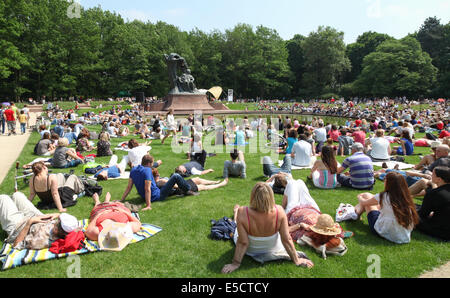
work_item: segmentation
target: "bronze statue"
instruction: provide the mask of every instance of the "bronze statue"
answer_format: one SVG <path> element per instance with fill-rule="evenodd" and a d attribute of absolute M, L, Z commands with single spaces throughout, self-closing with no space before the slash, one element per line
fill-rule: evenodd
<path fill-rule="evenodd" d="M 191 74 L 191 72 L 187 64 L 185 59 L 179 55 L 175 53 L 171 53 L 170 55 L 165 54 L 165 60 L 167 64 L 170 84 L 171 90 L 168 94 L 191 93 L 197 93 L 198 91 L 194 83 L 195 79 Z M 178 76 L 178 72 L 179 68 L 181 70 L 181 74 L 182 75 Z"/>

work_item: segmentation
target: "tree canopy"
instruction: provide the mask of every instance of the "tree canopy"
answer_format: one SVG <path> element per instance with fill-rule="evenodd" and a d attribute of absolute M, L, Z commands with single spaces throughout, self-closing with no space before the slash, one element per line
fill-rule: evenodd
<path fill-rule="evenodd" d="M 143 92 L 148 96 L 165 96 L 169 88 L 167 69 L 163 55 L 175 52 L 183 56 L 188 63 L 199 89 L 208 89 L 217 85 L 225 89 L 234 89 L 238 97 L 245 98 L 286 99 L 302 97 L 317 97 L 327 93 L 348 93 L 372 96 L 450 96 L 450 23 L 444 25 L 435 17 L 428 18 L 416 33 L 399 40 L 382 33 L 366 32 L 359 36 L 356 42 L 348 45 L 344 44 L 344 33 L 330 27 L 321 26 L 315 31 L 306 36 L 297 34 L 290 40 L 283 40 L 276 30 L 260 25 L 255 28 L 247 24 L 239 24 L 223 32 L 216 30 L 204 32 L 197 28 L 186 32 L 173 25 L 162 22 L 125 21 L 119 14 L 96 7 L 88 9 L 81 8 L 78 15 L 69 14 L 71 2 L 62 0 L 2 0 L 0 4 L 0 95 L 5 99 L 46 98 L 90 97 L 103 98 Z"/>

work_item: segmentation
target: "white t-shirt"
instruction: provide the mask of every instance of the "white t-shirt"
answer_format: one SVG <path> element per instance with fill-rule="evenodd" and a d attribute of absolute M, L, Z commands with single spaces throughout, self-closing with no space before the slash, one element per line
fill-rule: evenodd
<path fill-rule="evenodd" d="M 319 142 L 326 142 L 327 140 L 327 134 L 326 129 L 322 127 L 323 128 L 319 128 L 313 131 L 316 136 L 316 141 Z"/>
<path fill-rule="evenodd" d="M 386 160 L 390 158 L 388 151 L 389 146 L 390 148 L 390 144 L 388 140 L 382 137 L 376 137 L 370 139 L 370 143 L 372 144 L 372 151 L 370 154 L 373 158 L 377 159 Z"/>
<path fill-rule="evenodd" d="M 380 210 L 380 214 L 374 226 L 374 228 L 378 234 L 386 239 L 395 243 L 402 244 L 410 242 L 410 237 L 412 229 L 407 229 L 399 224 L 396 218 L 389 199 L 389 195 L 387 193 L 383 200 L 383 205 Z M 375 199 L 380 203 L 380 194 L 376 194 Z"/>
<path fill-rule="evenodd" d="M 310 166 L 311 162 L 312 151 L 312 147 L 311 144 L 303 140 L 300 140 L 294 144 L 292 148 L 292 153 L 296 155 L 295 156 L 292 162 L 293 165 L 298 166 Z"/>
<path fill-rule="evenodd" d="M 288 199 L 287 201 L 287 205 L 285 209 L 286 214 L 290 212 L 294 208 L 299 206 L 304 207 L 312 207 L 319 211 L 321 210 L 315 201 L 311 196 L 307 187 L 303 180 L 299 179 L 300 180 L 288 180 L 288 183 L 285 189 L 284 195 L 286 195 Z"/>
<path fill-rule="evenodd" d="M 151 149 L 151 147 L 149 146 L 139 146 L 132 149 L 128 152 L 128 158 L 130 163 L 131 161 L 132 167 L 134 167 L 140 165 L 141 165 L 143 156 L 145 156 Z"/>

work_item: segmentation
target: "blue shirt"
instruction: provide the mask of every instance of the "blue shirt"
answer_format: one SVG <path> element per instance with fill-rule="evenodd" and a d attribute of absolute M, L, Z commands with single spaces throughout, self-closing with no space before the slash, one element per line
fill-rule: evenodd
<path fill-rule="evenodd" d="M 237 131 L 236 134 L 236 140 L 235 144 L 238 145 L 245 145 L 245 135 L 243 131 Z"/>
<path fill-rule="evenodd" d="M 368 156 L 361 152 L 358 152 L 345 159 L 342 165 L 344 169 L 350 168 L 350 175 L 352 187 L 357 188 L 363 189 L 368 188 L 374 184 L 374 176 L 372 160 Z"/>
<path fill-rule="evenodd" d="M 141 197 L 145 199 L 145 181 L 151 181 L 151 202 L 156 201 L 160 199 L 160 190 L 157 186 L 155 182 L 153 177 L 151 168 L 142 166 L 143 165 L 138 165 L 131 170 L 130 174 L 130 178 L 132 179 L 137 191 Z"/>
<path fill-rule="evenodd" d="M 115 178 L 120 177 L 120 171 L 118 167 L 116 166 L 111 166 L 113 167 L 105 168 L 104 168 L 96 173 L 94 176 L 94 178 L 98 178 L 97 177 L 101 172 L 106 171 L 107 171 L 107 177 L 110 178 Z"/>
<path fill-rule="evenodd" d="M 286 150 L 286 154 L 291 154 L 293 145 L 298 141 L 296 138 L 288 137 L 287 142 L 288 142 L 288 146 Z"/>

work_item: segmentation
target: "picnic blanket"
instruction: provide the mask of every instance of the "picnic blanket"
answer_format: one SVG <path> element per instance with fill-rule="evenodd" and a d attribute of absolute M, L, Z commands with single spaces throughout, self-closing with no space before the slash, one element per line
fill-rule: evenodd
<path fill-rule="evenodd" d="M 93 252 L 102 251 L 99 246 L 97 241 L 92 241 L 85 238 L 84 247 L 76 251 L 68 253 L 54 254 L 47 249 L 37 250 L 33 250 L 27 249 L 19 250 L 12 248 L 12 245 L 5 242 L 0 252 L 1 270 L 6 270 L 28 264 L 40 262 L 48 260 L 64 258 L 73 255 L 79 255 Z M 131 243 L 136 243 L 151 237 L 160 232 L 162 228 L 149 224 L 143 223 L 140 231 L 134 234 Z M 87 228 L 89 223 L 88 219 L 78 221 L 84 232 Z M 137 213 L 132 213 L 135 217 L 139 218 Z"/>
<path fill-rule="evenodd" d="M 108 178 L 108 180 L 114 180 L 125 179 L 129 179 L 130 176 L 130 172 L 126 171 L 122 173 L 121 172 L 121 176 L 114 178 Z M 90 176 L 89 179 L 97 180 L 95 179 L 97 178 L 94 178 L 94 175 Z"/>
<path fill-rule="evenodd" d="M 398 163 L 399 167 L 399 170 L 410 169 L 414 167 L 416 165 L 410 164 L 409 164 L 401 162 L 391 161 L 386 162 L 386 163 L 389 169 L 393 169 Z M 373 166 L 375 166 L 382 167 L 383 163 L 384 162 L 373 162 Z"/>
<path fill-rule="evenodd" d="M 310 166 L 301 167 L 293 165 L 291 166 L 291 170 L 298 170 L 311 169 L 312 167 L 312 165 Z M 281 167 L 283 164 L 283 160 L 279 160 L 278 162 L 278 166 Z"/>

